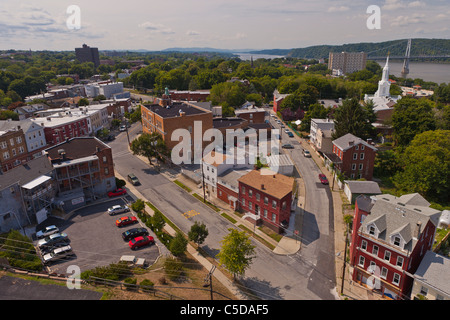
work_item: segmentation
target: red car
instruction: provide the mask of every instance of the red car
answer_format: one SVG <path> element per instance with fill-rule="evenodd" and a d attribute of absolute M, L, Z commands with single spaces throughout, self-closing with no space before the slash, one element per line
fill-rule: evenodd
<path fill-rule="evenodd" d="M 329 183 L 325 175 L 323 174 L 319 174 L 319 180 L 320 180 L 322 184 L 327 184 Z"/>
<path fill-rule="evenodd" d="M 136 249 L 146 245 L 153 244 L 155 243 L 154 238 L 150 236 L 139 236 L 129 241 L 129 246 L 132 250 L 136 250 Z"/>
<path fill-rule="evenodd" d="M 108 197 L 113 197 L 123 195 L 127 193 L 126 189 L 119 188 L 114 191 L 108 192 Z"/>
<path fill-rule="evenodd" d="M 136 217 L 132 216 L 128 216 L 124 217 L 120 217 L 122 218 L 116 220 L 116 226 L 119 227 L 125 226 L 131 224 L 137 223 L 138 221 Z"/>

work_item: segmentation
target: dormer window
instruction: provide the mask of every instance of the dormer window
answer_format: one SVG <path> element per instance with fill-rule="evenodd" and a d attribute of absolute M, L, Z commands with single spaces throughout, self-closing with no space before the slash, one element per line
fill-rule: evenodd
<path fill-rule="evenodd" d="M 375 235 L 375 227 L 373 226 L 369 226 L 369 234 L 371 235 Z"/>
<path fill-rule="evenodd" d="M 393 244 L 397 246 L 400 246 L 400 237 L 396 236 L 393 238 Z"/>

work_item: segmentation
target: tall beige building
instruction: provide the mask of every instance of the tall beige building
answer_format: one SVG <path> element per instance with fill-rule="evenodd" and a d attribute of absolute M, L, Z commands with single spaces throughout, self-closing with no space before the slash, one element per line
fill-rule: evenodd
<path fill-rule="evenodd" d="M 332 70 L 341 70 L 345 74 L 353 73 L 354 72 L 365 69 L 366 65 L 367 58 L 367 54 L 364 52 L 346 52 L 336 53 L 330 52 L 329 55 L 328 69 Z"/>

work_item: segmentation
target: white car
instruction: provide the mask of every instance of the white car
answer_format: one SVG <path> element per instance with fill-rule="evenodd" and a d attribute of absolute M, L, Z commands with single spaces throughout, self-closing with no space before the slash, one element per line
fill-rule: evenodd
<path fill-rule="evenodd" d="M 53 245 L 57 243 L 66 242 L 68 242 L 69 241 L 68 236 L 66 233 L 55 233 L 57 234 L 53 234 L 45 238 L 38 241 L 38 246 L 39 248 L 48 247 Z"/>
<path fill-rule="evenodd" d="M 124 125 L 122 125 L 121 127 L 120 125 L 119 131 L 122 132 L 126 131 L 127 129 L 128 128 Z"/>
<path fill-rule="evenodd" d="M 113 215 L 122 213 L 130 211 L 130 210 L 127 206 L 123 205 L 115 205 L 112 207 L 108 208 L 107 212 L 108 212 L 109 215 Z"/>
<path fill-rule="evenodd" d="M 46 264 L 71 256 L 75 255 L 74 254 L 70 245 L 54 249 L 53 251 L 45 255 L 44 255 L 42 259 L 44 264 Z"/>
<path fill-rule="evenodd" d="M 39 239 L 46 237 L 59 232 L 59 228 L 58 228 L 54 225 L 53 225 L 45 227 L 43 230 L 41 230 L 36 233 L 36 237 Z"/>

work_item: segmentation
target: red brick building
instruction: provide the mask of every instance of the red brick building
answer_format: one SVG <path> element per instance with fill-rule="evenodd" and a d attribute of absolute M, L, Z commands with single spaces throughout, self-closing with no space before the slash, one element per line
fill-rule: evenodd
<path fill-rule="evenodd" d="M 375 147 L 363 140 L 351 134 L 347 134 L 337 139 L 333 140 L 332 145 L 332 155 L 330 159 L 334 164 L 336 169 L 350 179 L 358 179 L 363 178 L 367 180 L 371 180 L 373 175 L 373 170 L 374 162 L 377 150 Z"/>
<path fill-rule="evenodd" d="M 27 161 L 29 156 L 27 148 L 25 136 L 23 130 L 19 128 L 19 130 L 0 131 L 0 172 L 4 172 L 9 170 Z"/>
<path fill-rule="evenodd" d="M 418 194 L 408 194 L 397 198 L 391 195 L 385 194 L 373 197 L 359 196 L 356 200 L 351 238 L 350 253 L 350 261 L 352 280 L 375 290 L 387 297 L 395 299 L 408 299 L 412 287 L 414 274 L 427 251 L 431 249 L 433 244 L 437 225 L 439 221 L 440 211 L 429 208 L 430 203 Z"/>
<path fill-rule="evenodd" d="M 280 94 L 278 90 L 276 89 L 274 92 L 273 97 L 274 95 L 273 106 L 273 110 L 276 114 L 276 112 L 281 111 L 280 106 L 282 102 L 288 95 L 289 94 Z"/>
<path fill-rule="evenodd" d="M 80 116 L 49 117 L 36 118 L 32 120 L 32 121 L 43 127 L 46 141 L 48 145 L 54 145 L 75 137 L 84 137 L 89 135 L 89 125 L 87 116 Z"/>
<path fill-rule="evenodd" d="M 296 184 L 294 178 L 285 176 L 266 169 L 254 170 L 238 179 L 239 185 L 239 198 L 240 210 L 244 212 L 255 224 L 261 223 L 278 232 L 282 232 L 283 228 L 289 224 L 293 194 L 293 190 Z"/>
<path fill-rule="evenodd" d="M 172 100 L 193 101 L 207 101 L 207 99 L 210 95 L 210 91 L 208 90 L 199 90 L 195 91 L 170 91 L 170 96 Z"/>

